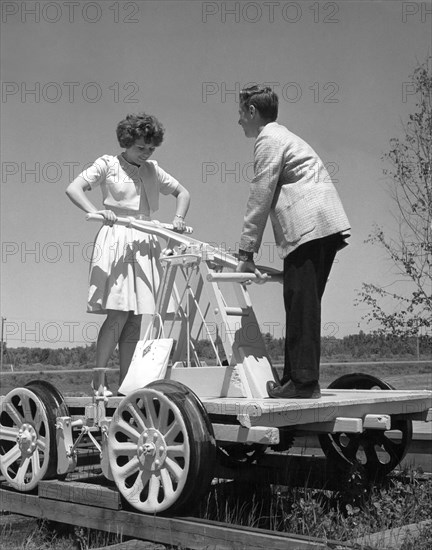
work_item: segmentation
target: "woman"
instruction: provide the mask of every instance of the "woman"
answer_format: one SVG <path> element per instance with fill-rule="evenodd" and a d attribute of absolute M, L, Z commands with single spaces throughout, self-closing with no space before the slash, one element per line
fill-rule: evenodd
<path fill-rule="evenodd" d="M 159 284 L 161 269 L 159 261 L 160 247 L 157 239 L 131 228 L 114 224 L 118 216 L 131 216 L 144 220 L 150 220 L 153 213 L 158 210 L 159 193 L 176 197 L 175 216 L 172 223 L 177 232 L 185 231 L 185 218 L 190 202 L 189 192 L 175 179 L 159 167 L 157 162 L 149 159 L 155 150 L 163 141 L 164 129 L 156 117 L 142 113 L 129 115 L 117 125 L 117 136 L 120 147 L 125 150 L 117 156 L 105 155 L 99 158 L 68 185 L 66 193 L 73 203 L 86 212 L 101 214 L 106 221 L 96 236 L 89 276 L 88 312 L 107 314 L 106 318 L 99 332 L 96 353 L 96 367 L 105 368 L 117 344 L 119 345 L 120 373 L 120 384 L 126 375 L 140 332 L 142 314 L 153 314 L 155 310 L 155 296 Z M 101 187 L 105 209 L 98 210 L 85 194 L 97 186 Z M 113 394 L 106 388 L 106 396 Z"/>

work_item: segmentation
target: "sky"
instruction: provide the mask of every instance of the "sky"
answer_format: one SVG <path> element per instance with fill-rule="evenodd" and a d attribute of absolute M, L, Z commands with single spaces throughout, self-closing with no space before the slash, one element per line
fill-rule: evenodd
<path fill-rule="evenodd" d="M 91 344 L 103 318 L 86 313 L 87 281 L 91 244 L 97 229 L 64 195 L 69 182 L 100 155 L 121 153 L 115 134 L 116 125 L 126 114 L 141 111 L 156 115 L 166 128 L 165 139 L 153 158 L 191 192 L 192 200 L 187 219 L 197 239 L 235 249 L 239 241 L 252 172 L 253 139 L 246 139 L 238 123 L 238 91 L 249 83 L 270 84 L 279 95 L 279 122 L 307 141 L 326 163 L 353 227 L 349 246 L 338 254 L 323 298 L 322 335 L 339 337 L 373 329 L 362 320 L 367 310 L 354 304 L 363 282 L 391 285 L 395 282 L 394 268 L 381 249 L 365 242 L 376 223 L 390 234 L 396 230 L 395 211 L 383 171 L 390 138 L 402 135 L 402 124 L 415 105 L 409 78 L 416 65 L 431 55 L 431 2 L 368 1 L 328 2 L 296 1 L 248 2 L 182 1 L 98 1 L 2 1 L 1 6 L 1 241 L 1 314 L 7 346 L 68 347 Z M 280 337 L 285 329 L 281 286 L 256 284 L 249 289 L 261 329 Z M 282 269 L 268 222 L 257 263 Z M 176 200 L 163 196 L 157 220 L 171 222 Z M 102 201 L 98 189 L 88 196 L 99 207 Z"/>

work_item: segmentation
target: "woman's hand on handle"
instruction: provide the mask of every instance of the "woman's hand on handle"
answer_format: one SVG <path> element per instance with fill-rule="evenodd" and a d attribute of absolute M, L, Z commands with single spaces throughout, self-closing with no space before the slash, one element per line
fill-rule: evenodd
<path fill-rule="evenodd" d="M 180 216 L 176 215 L 173 220 L 172 225 L 175 232 L 183 233 L 186 229 L 186 225 L 184 220 L 182 216 Z"/>
<path fill-rule="evenodd" d="M 94 213 L 94 214 L 98 214 L 103 216 L 104 220 L 104 223 L 109 225 L 111 226 L 117 221 L 117 217 L 115 213 L 113 211 L 109 210 L 99 210 L 95 212 Z"/>

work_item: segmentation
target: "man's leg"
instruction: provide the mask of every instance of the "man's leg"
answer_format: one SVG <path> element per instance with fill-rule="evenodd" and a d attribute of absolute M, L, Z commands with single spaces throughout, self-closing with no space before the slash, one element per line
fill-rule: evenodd
<path fill-rule="evenodd" d="M 321 300 L 339 243 L 337 236 L 331 236 L 312 241 L 301 246 L 288 256 L 284 262 L 284 300 L 286 312 L 286 332 L 284 373 L 281 381 L 282 385 L 286 384 L 291 380 L 297 388 L 316 386 L 319 379 L 321 325 Z"/>

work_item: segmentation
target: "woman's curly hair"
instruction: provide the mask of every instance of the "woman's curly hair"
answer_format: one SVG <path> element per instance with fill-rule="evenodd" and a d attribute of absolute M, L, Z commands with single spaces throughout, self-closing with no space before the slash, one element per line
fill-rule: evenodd
<path fill-rule="evenodd" d="M 116 132 L 119 145 L 123 148 L 130 148 L 139 138 L 144 138 L 145 143 L 151 143 L 158 147 L 162 143 L 164 134 L 164 128 L 155 116 L 141 112 L 137 114 L 128 114 L 124 120 L 120 121 L 117 127 Z"/>

